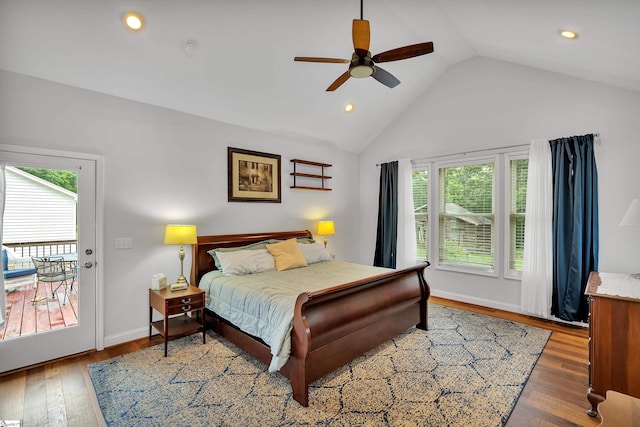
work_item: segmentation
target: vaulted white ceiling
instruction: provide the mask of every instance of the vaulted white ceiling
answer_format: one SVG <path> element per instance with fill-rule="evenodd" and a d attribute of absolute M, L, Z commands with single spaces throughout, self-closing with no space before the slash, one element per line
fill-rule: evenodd
<path fill-rule="evenodd" d="M 359 0 L 0 0 L 0 69 L 28 75 L 230 123 L 309 141 L 329 142 L 348 151 L 359 152 L 451 66 L 475 56 L 488 57 L 640 91 L 640 0 L 364 0 L 364 18 L 371 22 L 371 53 L 426 41 L 434 41 L 435 53 L 380 65 L 402 82 L 392 90 L 370 78 L 349 80 L 335 92 L 324 91 L 348 67 L 344 64 L 306 63 L 292 61 L 294 56 L 335 57 L 349 59 L 353 49 L 351 38 L 352 19 L 361 17 Z M 147 23 L 141 32 L 132 32 L 122 26 L 122 15 L 130 10 L 141 13 Z M 558 31 L 567 28 L 577 31 L 580 37 L 572 41 L 561 38 Z M 342 107 L 350 102 L 356 106 L 353 112 L 345 113 Z M 188 41 L 194 41 L 192 52 L 184 47 Z"/>

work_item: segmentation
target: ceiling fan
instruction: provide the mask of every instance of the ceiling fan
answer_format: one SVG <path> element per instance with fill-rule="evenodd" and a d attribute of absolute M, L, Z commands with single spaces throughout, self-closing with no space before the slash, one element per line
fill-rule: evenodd
<path fill-rule="evenodd" d="M 354 50 L 351 60 L 334 58 L 304 57 L 295 57 L 293 61 L 329 63 L 342 63 L 349 64 L 348 70 L 337 78 L 325 91 L 334 91 L 351 77 L 362 78 L 370 76 L 391 89 L 401 82 L 390 73 L 376 65 L 380 63 L 401 60 L 432 53 L 434 50 L 432 41 L 410 45 L 390 50 L 374 55 L 369 51 L 370 37 L 370 28 L 369 21 L 363 19 L 363 0 L 360 1 L 361 13 L 360 19 L 353 19 L 352 35 Z"/>

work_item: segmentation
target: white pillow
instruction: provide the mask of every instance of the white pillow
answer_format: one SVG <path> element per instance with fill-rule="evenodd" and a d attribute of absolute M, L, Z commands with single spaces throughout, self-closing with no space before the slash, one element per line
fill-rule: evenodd
<path fill-rule="evenodd" d="M 318 263 L 319 262 L 331 260 L 332 258 L 328 251 L 324 248 L 323 244 L 319 243 L 312 243 L 308 244 L 298 244 L 299 248 L 308 264 Z"/>
<path fill-rule="evenodd" d="M 222 268 L 222 273 L 226 276 L 231 276 L 257 273 L 275 269 L 274 258 L 266 249 L 256 249 L 252 250 L 243 250 L 232 252 L 216 252 Z"/>

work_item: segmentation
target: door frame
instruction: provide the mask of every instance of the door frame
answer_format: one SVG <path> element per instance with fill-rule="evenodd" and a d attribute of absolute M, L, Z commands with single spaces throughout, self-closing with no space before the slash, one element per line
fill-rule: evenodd
<path fill-rule="evenodd" d="M 95 222 L 96 226 L 95 233 L 96 248 L 95 261 L 95 305 L 95 348 L 99 351 L 104 349 L 104 305 L 102 304 L 104 291 L 103 286 L 103 256 L 104 190 L 104 157 L 100 155 L 59 150 L 28 146 L 0 144 L 0 150 L 22 154 L 44 155 L 91 161 L 95 161 L 95 211 L 96 215 Z"/>

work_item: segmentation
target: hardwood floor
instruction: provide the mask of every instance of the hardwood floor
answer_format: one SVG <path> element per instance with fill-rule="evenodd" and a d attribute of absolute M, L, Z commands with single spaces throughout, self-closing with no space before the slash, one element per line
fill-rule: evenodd
<path fill-rule="evenodd" d="M 528 324 L 552 330 L 552 335 L 516 405 L 507 424 L 512 427 L 531 426 L 595 426 L 600 420 L 586 415 L 585 410 L 589 407 L 586 395 L 588 380 L 588 333 L 586 329 L 561 325 L 518 314 L 432 297 L 432 302 Z M 96 352 L 91 352 L 51 362 L 24 370 L 0 376 L 0 420 L 22 420 L 22 426 L 79 426 L 83 427 L 105 425 L 99 412 L 86 367 L 92 363 L 145 348 L 162 342 L 159 338 L 152 341 L 144 338 Z"/>

